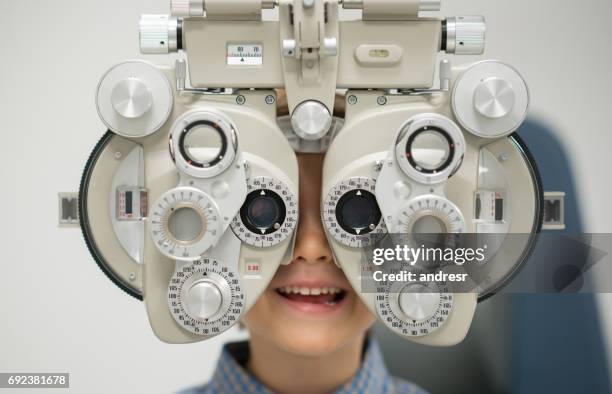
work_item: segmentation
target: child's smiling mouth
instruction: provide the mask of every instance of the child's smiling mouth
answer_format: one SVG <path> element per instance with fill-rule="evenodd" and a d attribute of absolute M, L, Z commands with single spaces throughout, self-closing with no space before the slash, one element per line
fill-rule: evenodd
<path fill-rule="evenodd" d="M 280 295 L 289 300 L 309 303 L 330 305 L 331 306 L 340 302 L 346 297 L 346 291 L 335 287 L 311 287 L 289 286 L 285 287 L 277 288 L 276 290 Z"/>
<path fill-rule="evenodd" d="M 311 314 L 316 314 L 330 312 L 340 309 L 347 297 L 348 291 L 339 287 L 328 285 L 296 284 L 292 285 L 281 286 L 275 289 L 275 293 L 280 297 L 285 304 L 299 311 Z"/>

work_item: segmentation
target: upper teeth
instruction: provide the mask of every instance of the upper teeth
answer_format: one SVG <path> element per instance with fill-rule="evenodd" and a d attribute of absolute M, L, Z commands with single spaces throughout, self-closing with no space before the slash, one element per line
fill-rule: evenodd
<path fill-rule="evenodd" d="M 334 287 L 321 287 L 313 288 L 293 286 L 285 286 L 287 287 L 278 288 L 280 292 L 288 294 L 313 295 L 330 294 L 337 294 L 343 291 L 342 290 Z"/>

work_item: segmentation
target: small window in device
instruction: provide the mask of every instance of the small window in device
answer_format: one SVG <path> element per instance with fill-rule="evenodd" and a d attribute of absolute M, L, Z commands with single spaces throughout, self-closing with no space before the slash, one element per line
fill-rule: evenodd
<path fill-rule="evenodd" d="M 497 194 L 495 200 L 495 221 L 502 221 L 504 218 L 503 211 L 504 205 L 504 201 L 502 196 L 498 193 Z"/>
<path fill-rule="evenodd" d="M 126 191 L 125 196 L 125 213 L 129 215 L 133 214 L 133 193 L 130 191 Z"/>

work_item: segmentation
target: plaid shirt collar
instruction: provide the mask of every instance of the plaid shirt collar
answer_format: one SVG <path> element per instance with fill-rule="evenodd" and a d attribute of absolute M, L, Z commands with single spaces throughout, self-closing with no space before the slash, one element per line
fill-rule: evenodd
<path fill-rule="evenodd" d="M 255 379 L 244 367 L 249 356 L 248 342 L 230 343 L 225 346 L 211 381 L 207 386 L 207 392 L 220 393 L 244 393 L 267 394 L 272 392 Z M 385 366 L 379 346 L 376 341 L 369 339 L 366 348 L 362 365 L 352 380 L 348 382 L 334 392 L 334 394 L 363 393 L 392 393 L 396 392 L 393 378 L 389 374 Z"/>

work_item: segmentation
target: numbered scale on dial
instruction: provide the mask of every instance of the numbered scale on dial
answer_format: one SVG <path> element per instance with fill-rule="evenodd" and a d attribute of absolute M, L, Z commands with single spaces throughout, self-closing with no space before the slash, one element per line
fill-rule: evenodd
<path fill-rule="evenodd" d="M 294 230 L 297 224 L 298 216 L 298 202 L 295 196 L 283 182 L 270 177 L 258 177 L 252 179 L 248 184 L 248 195 L 239 213 L 234 219 L 231 225 L 233 231 L 242 242 L 255 247 L 271 247 L 284 241 Z"/>
<path fill-rule="evenodd" d="M 244 309 L 245 301 L 238 274 L 234 269 L 223 265 L 220 261 L 210 258 L 203 258 L 196 261 L 179 265 L 171 279 L 168 290 L 168 306 L 175 321 L 186 330 L 195 334 L 205 336 L 212 336 L 220 334 L 233 326 L 239 319 Z"/>
<path fill-rule="evenodd" d="M 376 180 L 365 177 L 354 177 L 341 182 L 332 189 L 325 198 L 322 216 L 323 221 L 329 233 L 339 242 L 347 246 L 356 248 L 364 246 L 366 241 L 373 241 L 369 238 L 386 234 L 385 224 L 375 196 Z"/>
<path fill-rule="evenodd" d="M 446 198 L 433 195 L 423 195 L 412 200 L 402 207 L 396 220 L 394 228 L 396 232 L 407 234 L 430 234 L 463 233 L 465 230 L 465 221 L 461 212 L 457 206 Z"/>
<path fill-rule="evenodd" d="M 397 282 L 393 283 L 381 282 L 378 286 L 375 305 L 378 315 L 387 327 L 402 336 L 417 337 L 429 334 L 440 328 L 447 320 L 453 307 L 453 294 L 449 292 L 446 282 L 416 282 L 411 283 Z M 409 267 L 408 270 L 418 276 L 420 272 Z"/>
<path fill-rule="evenodd" d="M 190 261 L 197 259 L 216 242 L 220 233 L 221 222 L 218 209 L 214 201 L 205 193 L 196 188 L 188 187 L 180 187 L 167 192 L 156 201 L 152 208 L 150 232 L 153 240 L 160 251 L 166 256 L 177 260 Z"/>
<path fill-rule="evenodd" d="M 261 66 L 263 63 L 263 46 L 259 44 L 253 44 L 244 43 L 240 44 L 227 44 L 227 65 L 232 66 Z"/>

